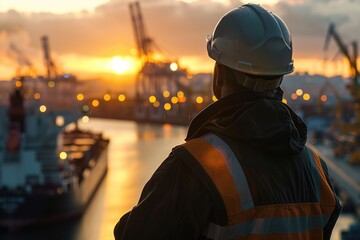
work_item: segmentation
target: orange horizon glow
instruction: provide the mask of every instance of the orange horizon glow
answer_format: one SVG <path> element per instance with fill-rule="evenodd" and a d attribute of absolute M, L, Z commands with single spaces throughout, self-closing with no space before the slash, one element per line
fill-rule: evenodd
<path fill-rule="evenodd" d="M 110 57 L 87 56 L 74 54 L 59 55 L 59 59 L 62 64 L 61 72 L 62 71 L 73 74 L 77 76 L 79 80 L 90 78 L 98 78 L 100 77 L 104 79 L 123 79 L 125 78 L 130 82 L 134 80 L 137 72 L 140 70 L 141 63 L 139 59 L 133 54 L 121 56 L 119 55 L 114 55 Z M 322 75 L 327 77 L 340 76 L 347 78 L 351 76 L 348 63 L 346 59 L 343 59 L 335 61 L 325 61 L 321 59 L 313 58 L 298 58 L 294 57 L 294 63 L 295 69 L 294 73 L 307 73 L 310 75 Z M 206 73 L 212 73 L 214 65 L 214 61 L 206 56 L 183 56 L 178 61 L 179 67 L 187 69 L 189 74 Z M 2 67 L 0 65 L 0 71 L 3 75 L 0 78 L 2 80 L 10 80 L 15 74 L 16 67 L 12 67 L 14 71 L 9 71 L 9 66 L 4 66 L 8 71 L 1 71 Z M 157 60 L 161 61 L 162 57 L 160 56 L 156 56 Z M 360 67 L 360 59 L 358 59 L 358 64 Z"/>
<path fill-rule="evenodd" d="M 85 56 L 81 56 L 73 54 L 68 54 L 60 57 L 62 62 L 64 63 L 64 69 L 68 69 L 69 72 L 77 72 L 100 73 L 113 73 L 121 75 L 122 74 L 135 74 L 137 70 L 140 63 L 139 60 L 131 56 L 121 56 L 115 55 L 111 57 L 103 57 Z"/>
<path fill-rule="evenodd" d="M 349 65 L 346 59 L 344 59 L 337 61 L 325 61 L 321 59 L 311 58 L 294 58 L 295 73 L 307 73 L 310 75 L 322 75 L 327 77 L 340 76 L 344 77 L 345 78 L 349 78 L 351 75 L 349 67 Z M 358 67 L 360 63 L 360 59 L 357 60 L 358 65 Z"/>

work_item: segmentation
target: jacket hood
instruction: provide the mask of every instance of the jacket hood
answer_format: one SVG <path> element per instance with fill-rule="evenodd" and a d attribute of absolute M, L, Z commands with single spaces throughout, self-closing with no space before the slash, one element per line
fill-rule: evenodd
<path fill-rule="evenodd" d="M 221 136 L 227 137 L 235 141 L 239 141 L 261 151 L 273 154 L 297 154 L 301 152 L 305 146 L 307 133 L 307 128 L 303 120 L 288 106 L 281 102 L 282 96 L 282 91 L 280 96 L 270 98 L 262 97 L 258 98 L 235 94 L 225 97 L 212 104 L 196 116 L 190 125 L 186 140 L 211 132 Z"/>

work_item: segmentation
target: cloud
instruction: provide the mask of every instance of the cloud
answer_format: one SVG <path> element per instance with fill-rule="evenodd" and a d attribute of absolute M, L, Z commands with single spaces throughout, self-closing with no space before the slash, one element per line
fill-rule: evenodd
<path fill-rule="evenodd" d="M 131 49 L 136 47 L 128 3 L 133 1 L 113 0 L 99 6 L 92 12 L 83 12 L 63 14 L 41 13 L 21 13 L 10 11 L 0 14 L 0 41 L 17 41 L 20 47 L 32 57 L 37 58 L 41 63 L 41 36 L 45 35 L 49 36 L 50 48 L 54 57 L 65 55 L 93 56 L 107 58 L 117 55 L 131 55 Z M 197 62 L 212 63 L 207 56 L 205 45 L 205 36 L 211 34 L 216 23 L 223 14 L 239 4 L 239 1 L 220 1 L 200 0 L 191 2 L 167 0 L 142 0 L 141 7 L 145 26 L 148 34 L 162 50 L 172 58 L 197 58 Z M 334 22 L 339 33 L 346 42 L 360 39 L 360 32 L 356 30 L 360 21 L 360 6 L 359 1 L 343 0 L 280 0 L 277 4 L 266 6 L 286 21 L 293 36 L 295 51 L 295 57 L 308 58 L 317 58 L 323 55 L 323 45 L 325 40 L 326 32 L 330 22 Z M 0 43 L 0 53 L 5 56 L 4 49 L 4 43 Z M 335 43 L 331 43 L 331 48 L 336 49 Z"/>
<path fill-rule="evenodd" d="M 345 44 L 355 40 L 360 41 L 360 32 L 355 30 L 359 28 L 360 16 L 360 5 L 358 1 L 344 0 L 304 0 L 300 3 L 296 4 L 292 4 L 287 1 L 283 1 L 273 7 L 274 12 L 281 16 L 287 24 L 292 34 L 294 43 L 295 52 L 298 57 L 320 57 L 323 53 L 323 48 L 328 28 L 331 23 L 335 23 L 337 31 L 343 40 Z M 331 43 L 332 48 L 338 49 L 335 43 Z"/>
<path fill-rule="evenodd" d="M 0 19 L 4 19 L 4 24 L 0 25 L 0 31 L 13 36 L 21 32 L 26 32 L 31 42 L 27 42 L 28 48 L 37 49 L 41 53 L 41 45 L 40 38 L 44 35 L 48 36 L 52 53 L 60 55 L 69 54 L 77 54 L 83 56 L 91 56 L 108 57 L 116 55 L 125 55 L 131 53 L 131 48 L 135 48 L 135 41 L 128 4 L 129 2 L 113 0 L 96 8 L 93 13 L 85 12 L 65 14 L 37 13 L 27 14 L 10 11 L 6 13 L 0 13 Z M 214 26 L 221 15 L 229 10 L 229 6 L 220 3 L 205 1 L 200 1 L 190 4 L 181 1 L 177 2 L 165 0 L 141 1 L 141 7 L 146 31 L 160 49 L 172 58 L 181 58 L 181 56 L 197 56 L 202 55 L 206 60 L 205 41 L 206 35 L 212 32 Z"/>

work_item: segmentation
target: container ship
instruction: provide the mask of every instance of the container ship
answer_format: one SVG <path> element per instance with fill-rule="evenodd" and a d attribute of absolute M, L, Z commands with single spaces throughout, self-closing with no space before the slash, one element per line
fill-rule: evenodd
<path fill-rule="evenodd" d="M 63 75 L 52 82 L 43 78 L 31 78 L 23 77 L 12 80 L 13 90 L 4 103 L 0 103 L 0 228 L 15 229 L 31 225 L 37 225 L 80 215 L 84 212 L 106 174 L 107 170 L 107 151 L 109 140 L 101 133 L 80 129 L 77 122 L 84 116 L 77 104 L 75 90 L 76 80 L 74 76 L 68 75 Z"/>

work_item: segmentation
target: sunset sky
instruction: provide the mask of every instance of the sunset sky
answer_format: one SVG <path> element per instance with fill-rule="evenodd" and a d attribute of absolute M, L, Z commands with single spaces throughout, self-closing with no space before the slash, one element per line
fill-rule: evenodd
<path fill-rule="evenodd" d="M 15 73 L 16 69 L 23 65 L 26 57 L 33 65 L 35 70 L 42 75 L 45 71 L 43 65 L 43 55 L 40 38 L 44 35 L 48 36 L 52 57 L 59 70 L 75 74 L 81 79 L 111 78 L 115 80 L 127 78 L 132 80 L 137 70 L 136 47 L 128 4 L 133 1 L 117 0 L 33 0 L 29 1 L 19 0 L 0 0 L 0 80 L 10 79 Z M 360 41 L 360 0 L 248 0 L 243 3 L 258 3 L 277 14 L 287 23 L 293 38 L 295 67 L 297 72 L 305 72 L 330 75 L 343 74 L 348 74 L 348 64 L 338 53 L 338 48 L 333 40 L 330 44 L 330 50 L 325 54 L 323 48 L 327 30 L 330 22 L 335 22 L 337 31 L 341 36 L 346 45 L 355 40 Z M 179 61 L 180 65 L 192 72 L 211 72 L 213 67 L 213 61 L 207 57 L 205 39 L 207 35 L 212 33 L 214 27 L 221 16 L 231 9 L 242 4 L 242 1 L 196 0 L 140 0 L 146 31 L 161 51 L 154 49 L 164 58 Z M 11 44 L 17 48 L 22 53 L 16 53 L 10 48 Z M 325 56 L 329 60 L 324 63 Z"/>

